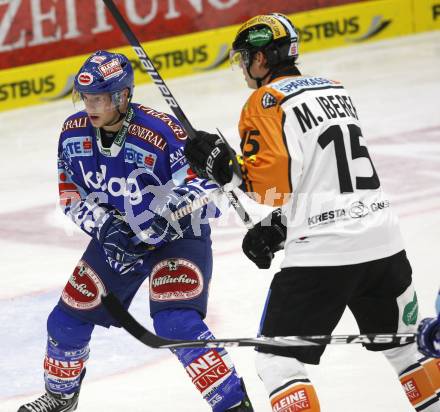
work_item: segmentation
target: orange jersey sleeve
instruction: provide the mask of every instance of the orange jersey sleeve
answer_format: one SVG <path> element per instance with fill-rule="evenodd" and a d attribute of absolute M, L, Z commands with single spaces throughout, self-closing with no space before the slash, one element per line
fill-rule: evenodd
<path fill-rule="evenodd" d="M 290 165 L 291 159 L 287 148 L 283 129 L 284 113 L 280 106 L 280 102 L 283 96 L 268 85 L 259 88 L 252 94 L 243 108 L 239 124 L 239 129 L 243 159 L 242 164 L 243 178 L 246 191 L 259 203 L 271 206 L 280 206 L 288 200 L 288 196 L 293 191 L 290 176 Z"/>

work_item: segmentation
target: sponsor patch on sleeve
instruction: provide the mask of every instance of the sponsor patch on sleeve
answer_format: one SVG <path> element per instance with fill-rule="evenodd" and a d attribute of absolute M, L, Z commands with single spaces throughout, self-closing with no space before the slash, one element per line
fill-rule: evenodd
<path fill-rule="evenodd" d="M 93 146 L 92 141 L 90 136 L 77 136 L 73 137 L 67 138 L 62 142 L 63 150 L 64 155 L 67 159 L 75 157 L 92 156 L 93 154 Z"/>
<path fill-rule="evenodd" d="M 267 92 L 262 96 L 262 98 L 261 103 L 263 108 L 265 109 L 276 106 L 277 102 L 277 100 L 271 93 Z"/>
<path fill-rule="evenodd" d="M 145 168 L 149 170 L 153 170 L 156 163 L 157 158 L 157 154 L 142 149 L 133 144 L 125 143 L 125 161 L 128 163 L 135 163 L 139 167 Z"/>
<path fill-rule="evenodd" d="M 85 117 L 81 117 L 68 120 L 64 123 L 62 128 L 62 132 L 73 129 L 82 128 L 84 128 L 88 126 L 88 118 L 86 115 Z"/>
<path fill-rule="evenodd" d="M 186 141 L 187 137 L 188 137 L 186 131 L 167 114 L 141 105 L 139 108 L 145 113 L 151 116 L 160 120 L 167 125 L 172 132 L 175 138 L 180 141 Z"/>

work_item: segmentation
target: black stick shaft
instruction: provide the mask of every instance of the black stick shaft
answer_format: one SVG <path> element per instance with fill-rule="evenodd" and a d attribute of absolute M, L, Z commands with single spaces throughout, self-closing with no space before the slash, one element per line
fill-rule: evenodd
<path fill-rule="evenodd" d="M 195 138 L 195 131 L 193 127 L 186 116 L 175 98 L 155 67 L 153 63 L 129 26 L 112 0 L 103 0 L 106 6 L 112 14 L 118 25 L 137 55 L 142 65 L 158 88 L 171 109 L 186 131 L 189 139 Z M 253 223 L 249 215 L 235 193 L 231 190 L 223 191 L 228 198 L 229 202 L 236 211 L 241 219 L 248 229 L 253 228 Z"/>
<path fill-rule="evenodd" d="M 103 305 L 117 322 L 129 333 L 145 345 L 154 348 L 189 348 L 202 347 L 206 348 L 233 347 L 278 347 L 312 346 L 334 344 L 370 344 L 374 345 L 387 344 L 405 345 L 414 342 L 416 338 L 416 334 L 412 333 L 366 334 L 354 335 L 324 335 L 302 336 L 259 337 L 247 338 L 231 338 L 207 340 L 179 340 L 163 338 L 155 334 L 143 326 L 129 313 L 112 293 L 101 297 Z"/>
<path fill-rule="evenodd" d="M 195 133 L 194 129 L 168 87 L 167 86 L 135 35 L 125 20 L 112 0 L 103 0 L 105 4 L 115 19 L 121 30 L 134 50 L 142 64 L 153 81 L 158 87 L 161 93 L 177 118 L 179 119 L 186 131 L 190 139 L 194 137 Z"/>

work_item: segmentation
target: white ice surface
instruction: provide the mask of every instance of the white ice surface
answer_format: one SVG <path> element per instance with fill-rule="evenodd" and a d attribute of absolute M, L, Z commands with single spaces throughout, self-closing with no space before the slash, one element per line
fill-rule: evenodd
<path fill-rule="evenodd" d="M 87 242 L 86 236 L 76 230 L 57 209 L 56 155 L 58 134 L 63 121 L 73 110 L 69 100 L 0 114 L 1 179 L 0 186 L 0 412 L 16 411 L 23 402 L 31 400 L 43 392 L 42 369 L 46 319 Z M 342 80 L 352 94 L 363 124 L 363 130 L 384 187 L 390 194 L 396 211 L 399 215 L 409 257 L 412 262 L 422 315 L 432 315 L 434 298 L 440 281 L 437 255 L 440 247 L 440 31 L 398 39 L 305 55 L 300 59 L 303 72 Z M 122 330 L 96 328 L 91 345 L 91 357 L 81 395 L 79 411 L 208 412 L 208 408 L 192 385 L 178 361 L 166 350 L 152 350 L 140 344 Z M 255 336 L 266 291 L 280 261 L 278 256 L 270 271 L 259 271 L 241 253 L 243 226 L 232 211 L 216 223 L 214 230 L 215 261 L 207 322 L 218 337 Z M 412 411 L 392 370 L 380 354 L 368 352 L 357 346 L 328 346 L 320 367 L 309 367 L 310 375 L 317 389 L 323 411 L 388 412 Z M 238 143 L 236 127 L 241 107 L 249 93 L 240 74 L 226 70 L 169 81 L 170 88 L 195 127 L 210 130 L 219 127 L 236 148 Z M 265 390 L 255 373 L 253 349 L 237 348 L 230 350 L 239 372 L 244 376 L 255 411 L 270 412 Z M 135 100 L 159 109 L 169 111 L 156 89 L 150 85 L 136 87 Z M 149 327 L 147 290 L 142 287 L 130 310 Z M 350 314 L 345 314 L 335 333 L 357 333 L 357 328 Z"/>

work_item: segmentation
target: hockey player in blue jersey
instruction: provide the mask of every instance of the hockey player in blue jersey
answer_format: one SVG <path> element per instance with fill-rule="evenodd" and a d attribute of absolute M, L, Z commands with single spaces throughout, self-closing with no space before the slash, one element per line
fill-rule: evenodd
<path fill-rule="evenodd" d="M 440 288 L 436 300 L 436 306 L 437 318 L 426 318 L 421 321 L 418 328 L 418 335 L 417 340 L 419 351 L 425 355 L 431 357 L 440 358 Z M 439 366 L 440 369 L 440 363 Z"/>
<path fill-rule="evenodd" d="M 141 285 L 149 276 L 150 310 L 156 332 L 162 336 L 178 339 L 208 339 L 214 337 L 203 321 L 207 307 L 208 291 L 212 269 L 212 253 L 208 217 L 217 216 L 217 209 L 211 203 L 198 212 L 184 217 L 177 222 L 170 222 L 164 216 L 188 204 L 211 186 L 209 181 L 196 178 L 192 173 L 183 154 L 183 149 L 187 135 L 176 119 L 165 113 L 131 102 L 133 91 L 133 70 L 125 55 L 99 51 L 88 58 L 75 77 L 74 93 L 86 108 L 70 116 L 64 123 L 59 140 L 58 165 L 60 200 L 64 212 L 92 239 L 74 270 L 47 322 L 48 339 L 44 367 L 45 393 L 34 401 L 20 407 L 19 412 L 64 412 L 77 410 L 79 393 L 89 355 L 89 343 L 95 325 L 109 327 L 115 323 L 101 304 L 100 296 L 111 290 L 127 308 Z M 226 351 L 222 349 L 179 349 L 174 352 L 197 388 L 215 412 L 231 411 L 242 412 L 253 410 L 243 385 Z"/>

